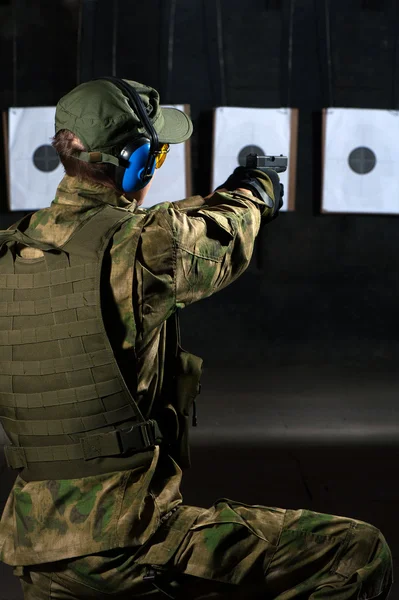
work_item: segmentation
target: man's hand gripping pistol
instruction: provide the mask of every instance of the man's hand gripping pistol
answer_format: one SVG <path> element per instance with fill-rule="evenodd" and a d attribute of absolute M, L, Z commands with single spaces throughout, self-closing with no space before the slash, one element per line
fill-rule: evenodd
<path fill-rule="evenodd" d="M 288 161 L 286 156 L 260 156 L 256 154 L 249 154 L 246 158 L 246 165 L 237 167 L 224 184 L 218 187 L 232 191 L 236 189 L 242 188 L 250 190 L 255 196 L 261 200 L 271 209 L 270 218 L 274 219 L 283 205 L 284 188 L 279 179 L 278 173 L 286 171 Z"/>
<path fill-rule="evenodd" d="M 273 218 L 277 216 L 279 211 L 283 205 L 284 187 L 280 181 L 277 173 L 285 172 L 287 169 L 288 160 L 286 156 L 281 155 L 277 156 L 270 155 L 266 156 L 262 156 L 255 154 L 249 154 L 246 158 L 246 164 L 244 168 L 248 171 L 248 175 L 252 170 L 252 175 L 256 177 L 258 185 L 263 193 L 267 192 L 266 186 L 264 180 L 259 180 L 259 176 L 255 175 L 255 170 L 260 171 L 268 176 L 273 186 L 274 198 L 272 217 Z"/>

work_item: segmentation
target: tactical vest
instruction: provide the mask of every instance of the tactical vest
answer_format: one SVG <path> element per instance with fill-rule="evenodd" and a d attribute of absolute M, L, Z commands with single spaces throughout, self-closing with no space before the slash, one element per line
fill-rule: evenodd
<path fill-rule="evenodd" d="M 25 480 L 81 477 L 136 467 L 138 454 L 148 452 L 162 440 L 156 420 L 145 420 L 122 376 L 105 330 L 101 309 L 101 270 L 104 254 L 115 231 L 128 219 L 138 219 L 133 245 L 135 254 L 145 217 L 105 204 L 95 215 L 87 219 L 60 248 L 31 239 L 20 228 L 0 232 L 0 420 L 11 444 L 4 449 L 9 467 L 22 470 L 21 475 Z M 36 259 L 24 259 L 18 255 L 18 247 L 20 245 L 42 249 L 43 257 Z M 134 255 L 129 258 L 134 265 Z"/>

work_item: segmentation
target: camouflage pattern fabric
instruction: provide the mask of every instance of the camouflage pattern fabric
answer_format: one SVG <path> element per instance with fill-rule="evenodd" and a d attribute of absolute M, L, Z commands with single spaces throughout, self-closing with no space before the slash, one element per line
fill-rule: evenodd
<path fill-rule="evenodd" d="M 133 598 L 244 598 L 360 600 L 386 599 L 392 579 L 392 562 L 389 549 L 381 533 L 371 525 L 352 519 L 297 510 L 249 506 L 223 499 L 209 509 L 184 506 L 179 490 L 181 471 L 173 460 L 157 449 L 143 454 L 136 468 L 82 479 L 26 481 L 18 477 L 3 514 L 0 526 L 0 559 L 16 567 L 15 574 L 21 578 L 26 600 L 73 600 L 90 598 L 126 600 Z M 234 281 L 247 268 L 263 213 L 268 218 L 269 209 L 252 197 L 237 193 L 217 192 L 207 199 L 195 197 L 174 204 L 164 203 L 148 210 L 135 265 L 129 263 L 129 222 L 115 234 L 111 250 L 111 285 L 126 329 L 119 353 L 121 362 L 133 360 L 132 332 L 137 334 L 135 348 L 140 407 L 147 417 L 154 408 L 161 388 L 165 355 L 165 320 L 174 310 L 206 297 Z M 139 211 L 124 198 L 101 186 L 78 185 L 73 179 L 65 177 L 50 208 L 39 211 L 32 217 L 28 234 L 44 241 L 62 243 L 101 201 Z M 134 301 L 135 324 L 125 319 L 128 303 Z M 25 256 L 34 256 L 34 250 L 28 249 Z"/>
<path fill-rule="evenodd" d="M 137 399 L 146 419 L 154 409 L 162 387 L 165 352 L 165 320 L 177 309 L 210 295 L 229 284 L 243 272 L 249 263 L 262 215 L 269 216 L 270 209 L 251 195 L 218 191 L 207 199 L 197 196 L 175 203 L 165 202 L 145 211 L 111 189 L 100 185 L 84 183 L 66 176 L 59 185 L 56 198 L 49 207 L 33 214 L 26 233 L 33 238 L 62 245 L 84 221 L 98 209 L 99 203 L 105 203 L 147 216 L 133 266 L 130 251 L 136 219 L 127 220 L 115 234 L 110 251 L 110 282 L 124 332 L 117 351 L 117 361 L 128 370 L 134 364 L 137 370 Z M 137 453 L 137 467 L 87 478 L 80 478 L 72 468 L 70 479 L 59 480 L 50 463 L 48 481 L 27 481 L 18 476 L 3 513 L 0 525 L 0 559 L 11 565 L 39 564 L 130 545 L 141 545 L 152 535 L 159 525 L 163 516 L 182 501 L 179 489 L 181 470 L 168 456 L 163 456 L 160 465 L 159 448 L 155 452 Z M 28 248 L 21 251 L 24 258 L 35 257 L 39 250 Z M 133 302 L 134 320 L 130 310 Z"/>
<path fill-rule="evenodd" d="M 172 598 L 188 600 L 209 598 L 289 600 L 295 599 L 382 600 L 387 599 L 392 582 L 392 561 L 389 549 L 381 533 L 375 528 L 361 521 L 303 510 L 288 510 L 258 506 L 249 506 L 223 498 L 208 510 L 180 505 L 162 525 L 151 540 L 139 550 L 116 550 L 30 569 L 20 573 L 26 600 L 77 600 L 114 598 L 120 600 L 135 598 Z"/>

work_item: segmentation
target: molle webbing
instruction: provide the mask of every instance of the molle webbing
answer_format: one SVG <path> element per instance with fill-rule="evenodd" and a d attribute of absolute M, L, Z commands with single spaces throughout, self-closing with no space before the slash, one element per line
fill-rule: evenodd
<path fill-rule="evenodd" d="M 59 297 L 28 301 L 10 302 L 0 302 L 0 316 L 13 316 L 42 314 L 86 306 L 95 305 L 96 295 L 94 291 L 89 292 L 81 292 L 69 294 Z"/>
<path fill-rule="evenodd" d="M 53 285 L 76 282 L 86 278 L 90 278 L 95 276 L 95 264 L 90 263 L 72 267 L 57 269 L 52 272 L 45 272 L 33 274 L 0 274 L 0 288 L 16 288 L 23 289 L 47 287 Z"/>
<path fill-rule="evenodd" d="M 100 281 L 103 256 L 115 231 L 128 219 L 135 219 L 131 261 L 132 265 L 144 219 L 143 215 L 135 215 L 125 210 L 105 205 L 95 214 L 79 225 L 67 242 L 60 248 L 34 240 L 19 230 L 0 232 L 0 421 L 13 445 L 6 448 L 6 455 L 9 465 L 14 468 L 29 467 L 29 463 L 42 463 L 107 457 L 148 449 L 161 439 L 156 422 L 145 420 L 127 387 L 118 366 L 104 328 L 100 303 Z M 44 257 L 28 261 L 17 256 L 17 243 L 41 249 Z"/>

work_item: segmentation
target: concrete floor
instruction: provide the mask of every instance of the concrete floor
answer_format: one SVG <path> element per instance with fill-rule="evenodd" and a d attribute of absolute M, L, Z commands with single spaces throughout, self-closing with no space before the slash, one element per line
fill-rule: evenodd
<path fill-rule="evenodd" d="M 305 507 L 316 511 L 349 516 L 370 522 L 382 530 L 393 552 L 397 580 L 399 575 L 399 526 L 397 518 L 399 495 L 397 468 L 399 457 L 399 377 L 396 373 L 345 368 L 315 368 L 303 367 L 280 367 L 275 370 L 255 369 L 214 372 L 210 369 L 205 369 L 201 394 L 198 401 L 198 427 L 192 430 L 192 469 L 186 472 L 183 485 L 184 503 L 206 506 L 221 497 L 229 497 L 246 503 L 293 508 Z M 22 600 L 19 586 L 8 567 L 0 564 L 0 600 Z M 3 507 L 14 476 L 5 468 L 3 457 L 0 452 L 0 511 Z M 390 600 L 399 598 L 399 584 L 395 583 Z"/>

